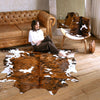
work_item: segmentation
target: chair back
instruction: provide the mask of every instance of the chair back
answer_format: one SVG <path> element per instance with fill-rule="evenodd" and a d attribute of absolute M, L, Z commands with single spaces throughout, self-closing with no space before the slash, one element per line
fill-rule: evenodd
<path fill-rule="evenodd" d="M 80 15 L 77 13 L 73 12 L 69 12 L 66 17 L 65 19 L 65 23 L 64 23 L 66 26 L 70 26 L 71 22 L 72 21 L 74 17 L 78 17 Z"/>
<path fill-rule="evenodd" d="M 89 23 L 89 19 L 85 17 L 80 16 L 78 17 L 73 17 L 73 19 L 70 25 L 70 34 L 74 35 L 78 35 L 76 34 L 80 35 L 84 36 L 84 37 L 89 35 L 90 33 Z"/>

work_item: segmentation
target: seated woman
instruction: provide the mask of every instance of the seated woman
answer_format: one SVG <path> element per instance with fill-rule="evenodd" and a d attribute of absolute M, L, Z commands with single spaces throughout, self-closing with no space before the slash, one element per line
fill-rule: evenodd
<path fill-rule="evenodd" d="M 52 54 L 56 54 L 61 57 L 67 57 L 65 53 L 60 50 L 57 49 L 57 48 L 52 41 L 49 36 L 46 36 L 44 39 L 44 34 L 42 30 L 40 29 L 39 28 L 39 22 L 37 20 L 33 20 L 31 26 L 32 29 L 29 31 L 29 36 L 28 41 L 32 43 L 31 44 L 33 47 L 35 52 L 51 52 Z"/>

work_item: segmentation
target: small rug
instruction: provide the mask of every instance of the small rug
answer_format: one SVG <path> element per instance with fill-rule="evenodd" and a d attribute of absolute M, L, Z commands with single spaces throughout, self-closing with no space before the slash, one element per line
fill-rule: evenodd
<path fill-rule="evenodd" d="M 60 58 L 60 57 L 56 55 L 52 55 L 51 53 L 44 53 L 29 51 L 21 50 L 17 49 L 13 49 L 9 51 L 4 60 L 5 68 L 1 73 L 7 73 L 7 77 L 4 79 L 0 80 L 0 82 L 3 82 L 14 81 L 14 86 L 18 88 L 19 88 L 21 94 L 31 89 L 36 88 L 43 88 L 49 91 L 50 94 L 53 95 L 57 92 L 59 88 L 63 87 L 68 86 L 67 81 L 76 82 L 78 82 L 78 79 L 70 74 L 73 72 L 77 72 L 75 68 L 76 64 L 76 61 L 74 57 L 74 52 L 73 54 L 70 50 L 66 51 L 65 51 L 68 57 L 66 58 Z"/>

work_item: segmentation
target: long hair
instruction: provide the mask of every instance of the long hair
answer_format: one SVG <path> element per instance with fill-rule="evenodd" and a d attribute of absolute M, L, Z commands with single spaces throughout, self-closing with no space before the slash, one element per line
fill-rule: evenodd
<path fill-rule="evenodd" d="M 38 22 L 40 21 L 34 20 L 33 20 L 31 24 L 31 29 L 34 31 L 36 31 L 35 26 L 37 23 Z"/>

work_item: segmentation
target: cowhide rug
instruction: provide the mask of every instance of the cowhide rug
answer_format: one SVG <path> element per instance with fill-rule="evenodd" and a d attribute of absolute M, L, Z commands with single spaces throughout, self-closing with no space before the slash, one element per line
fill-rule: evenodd
<path fill-rule="evenodd" d="M 71 72 L 77 72 L 75 68 L 76 64 L 76 59 L 75 61 L 74 54 L 70 52 L 72 51 L 64 51 L 68 56 L 68 58 L 61 58 L 56 55 L 53 55 L 49 53 L 43 53 L 28 51 L 22 51 L 18 49 L 13 49 L 9 51 L 4 60 L 5 68 L 1 73 L 7 73 L 7 77 L 4 79 L 0 80 L 0 82 L 3 82 L 14 81 L 14 86 L 18 88 L 19 88 L 21 94 L 31 89 L 36 88 L 43 88 L 48 90 L 51 95 L 52 95 L 56 94 L 57 90 L 62 87 L 68 86 L 67 81 L 77 82 L 78 80 L 78 79 L 72 76 L 71 77 Z"/>

